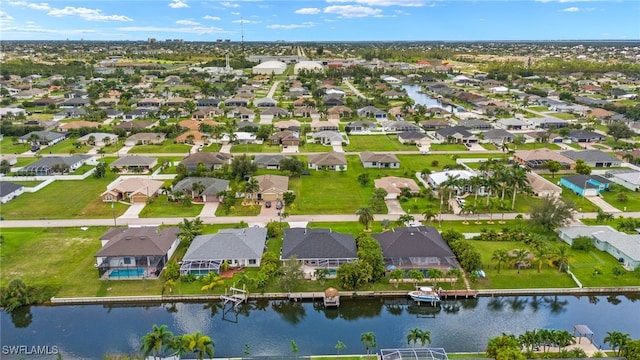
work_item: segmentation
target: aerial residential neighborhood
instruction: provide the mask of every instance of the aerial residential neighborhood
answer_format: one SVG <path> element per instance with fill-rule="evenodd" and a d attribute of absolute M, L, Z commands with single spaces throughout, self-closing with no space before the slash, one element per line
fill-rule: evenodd
<path fill-rule="evenodd" d="M 10 301 L 12 285 L 23 284 L 36 294 L 20 306 L 45 303 L 57 305 L 123 301 L 132 296 L 151 302 L 214 301 L 230 302 L 234 312 L 250 299 L 323 300 L 324 307 L 342 307 L 340 297 L 396 296 L 415 306 L 435 305 L 441 310 L 449 299 L 476 299 L 498 291 L 584 294 L 608 287 L 636 293 L 640 285 L 640 79 L 640 48 L 636 42 L 491 43 L 454 43 L 438 46 L 428 43 L 263 43 L 163 41 L 123 42 L 2 41 L 0 91 L 0 187 L 2 239 L 1 305 L 21 308 Z"/>

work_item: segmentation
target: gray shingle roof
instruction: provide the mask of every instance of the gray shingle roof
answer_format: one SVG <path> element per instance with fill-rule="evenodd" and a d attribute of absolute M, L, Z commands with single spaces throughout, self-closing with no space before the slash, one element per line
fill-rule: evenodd
<path fill-rule="evenodd" d="M 571 159 L 576 160 L 581 159 L 587 162 L 620 162 L 620 160 L 600 150 L 594 150 L 583 150 L 581 151 L 569 150 L 561 152 L 561 154 Z"/>
<path fill-rule="evenodd" d="M 252 227 L 241 229 L 224 229 L 215 234 L 209 234 L 196 236 L 183 258 L 184 261 L 225 259 L 257 259 L 261 258 L 265 245 L 267 232 L 266 228 L 258 227 Z"/>
<path fill-rule="evenodd" d="M 355 240 L 353 235 L 337 233 L 329 229 L 321 229 L 291 228 L 284 231 L 281 259 L 287 259 L 294 255 L 299 259 L 353 259 L 357 258 L 357 252 Z"/>
<path fill-rule="evenodd" d="M 592 180 L 597 182 L 601 184 L 606 184 L 611 183 L 611 181 L 601 176 L 597 175 L 573 175 L 571 176 L 565 176 L 561 178 L 569 182 L 582 188 L 584 188 L 586 183 L 586 188 L 597 188 L 597 186 L 591 183 L 586 182 Z"/>
<path fill-rule="evenodd" d="M 200 194 L 205 195 L 216 195 L 222 191 L 226 191 L 229 186 L 229 180 L 205 177 L 187 177 L 178 182 L 173 188 L 174 192 L 178 191 L 182 191 L 186 193 L 190 193 L 194 183 L 199 182 L 204 186 L 205 190 Z"/>
<path fill-rule="evenodd" d="M 434 227 L 428 226 L 421 226 L 419 227 L 406 227 L 396 228 L 392 231 L 372 235 L 380 244 L 385 258 L 418 257 L 455 257 L 455 256 L 440 234 Z"/>
<path fill-rule="evenodd" d="M 113 228 L 107 231 L 100 239 L 103 240 L 108 240 L 107 244 L 96 253 L 95 257 L 120 256 L 165 256 L 176 239 L 179 231 L 178 227 L 170 227 L 159 230 L 159 227 L 153 227 L 125 228 Z"/>
<path fill-rule="evenodd" d="M 25 186 L 17 184 L 10 182 L 4 181 L 0 181 L 0 197 L 3 197 L 12 193 L 19 189 L 24 187 Z"/>
<path fill-rule="evenodd" d="M 112 166 L 151 166 L 158 159 L 150 157 L 137 155 L 129 155 L 119 158 L 110 165 Z"/>
<path fill-rule="evenodd" d="M 572 226 L 570 227 L 562 227 L 558 229 L 558 232 L 566 234 L 570 238 L 574 239 L 580 236 L 584 236 L 594 238 L 602 242 L 608 243 L 613 247 L 635 260 L 640 261 L 640 234 L 627 234 L 616 230 L 609 226 Z"/>

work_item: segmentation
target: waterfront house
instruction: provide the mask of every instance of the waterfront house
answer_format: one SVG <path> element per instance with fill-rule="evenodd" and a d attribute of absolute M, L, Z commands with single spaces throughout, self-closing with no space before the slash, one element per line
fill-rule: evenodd
<path fill-rule="evenodd" d="M 313 278 L 316 269 L 322 268 L 330 270 L 330 277 L 335 277 L 335 272 L 340 265 L 357 260 L 357 250 L 354 235 L 335 232 L 330 229 L 289 228 L 284 230 L 282 249 L 280 260 L 287 261 L 294 256 L 302 265 L 306 278 Z"/>
<path fill-rule="evenodd" d="M 618 260 L 618 262 L 628 270 L 636 269 L 640 264 L 640 234 L 627 234 L 616 230 L 609 226 L 573 226 L 569 227 L 562 227 L 557 230 L 561 239 L 572 246 L 574 240 L 579 237 L 587 237 L 593 239 L 593 245 L 598 249 L 606 252 Z"/>
<path fill-rule="evenodd" d="M 161 228 L 156 226 L 143 227 L 112 228 L 100 237 L 102 246 L 95 256 L 100 279 L 107 280 L 141 279 L 148 278 L 155 279 L 159 277 L 161 272 L 177 248 L 180 241 L 177 235 L 180 230 L 176 227 Z"/>
<path fill-rule="evenodd" d="M 266 228 L 256 226 L 242 229 L 223 229 L 215 234 L 209 234 L 199 235 L 194 238 L 182 260 L 180 271 L 181 275 L 192 274 L 198 276 L 204 276 L 211 272 L 220 273 L 225 261 L 229 268 L 254 267 L 259 267 L 266 242 L 267 236 L 267 232 Z"/>

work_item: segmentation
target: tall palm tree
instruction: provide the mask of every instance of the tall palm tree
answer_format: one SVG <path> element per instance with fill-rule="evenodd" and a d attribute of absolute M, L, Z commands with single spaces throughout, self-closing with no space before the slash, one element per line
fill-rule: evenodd
<path fill-rule="evenodd" d="M 410 330 L 407 336 L 407 344 L 409 344 L 413 343 L 414 347 L 421 337 L 422 331 L 422 330 L 418 328 L 415 328 Z"/>
<path fill-rule="evenodd" d="M 361 334 L 361 338 L 360 339 L 363 344 L 365 346 L 368 356 L 370 353 L 372 348 L 374 348 L 377 346 L 376 341 L 376 337 L 374 333 L 372 332 L 366 332 Z"/>
<path fill-rule="evenodd" d="M 611 331 L 613 332 L 608 332 L 603 341 L 611 347 L 614 352 L 616 356 L 619 356 L 621 348 L 630 340 L 629 334 L 624 333 L 615 331 Z"/>
<path fill-rule="evenodd" d="M 469 184 L 472 189 L 473 188 L 475 201 L 477 202 L 478 195 L 480 191 L 480 190 L 484 185 L 484 178 L 479 176 L 474 176 L 469 179 Z"/>
<path fill-rule="evenodd" d="M 198 217 L 192 220 L 184 219 L 182 223 L 178 224 L 179 231 L 177 235 L 180 239 L 188 244 L 192 243 L 191 242 L 196 236 L 201 234 L 203 225 L 202 220 Z"/>
<path fill-rule="evenodd" d="M 369 207 L 361 207 L 356 211 L 356 215 L 358 215 L 358 222 L 364 226 L 366 231 L 370 230 L 369 229 L 370 224 L 373 222 L 374 218 L 373 210 Z"/>
<path fill-rule="evenodd" d="M 515 249 L 511 258 L 513 264 L 518 268 L 518 273 L 522 265 L 527 258 L 530 254 L 530 252 L 526 249 Z"/>
<path fill-rule="evenodd" d="M 516 196 L 519 189 L 530 189 L 530 185 L 526 175 L 530 171 L 529 168 L 524 168 L 516 164 L 512 166 L 509 172 L 510 178 L 510 183 L 513 188 L 512 203 L 511 208 L 515 209 Z"/>
<path fill-rule="evenodd" d="M 209 359 L 213 358 L 214 352 L 214 343 L 209 336 L 203 335 L 199 330 L 195 333 L 191 334 L 185 334 L 183 337 L 187 345 L 187 349 L 191 352 L 194 352 L 200 360 L 204 359 L 204 356 L 207 355 Z"/>
<path fill-rule="evenodd" d="M 195 182 L 191 185 L 192 197 L 194 199 L 200 196 L 203 191 L 205 190 L 205 186 L 199 181 Z"/>
<path fill-rule="evenodd" d="M 569 252 L 570 247 L 566 245 L 562 245 L 555 249 L 553 255 L 553 259 L 554 263 L 558 266 L 558 271 L 562 271 L 566 268 L 568 269 L 569 264 L 573 257 Z"/>
<path fill-rule="evenodd" d="M 253 177 L 252 177 L 244 184 L 243 189 L 245 193 L 250 193 L 252 199 L 255 199 L 255 195 L 259 190 L 259 184 L 257 180 Z"/>
<path fill-rule="evenodd" d="M 503 263 L 504 263 L 508 262 L 510 257 L 509 256 L 508 251 L 505 249 L 497 249 L 493 252 L 491 260 L 497 263 L 498 264 L 497 273 L 500 273 L 501 265 Z"/>
<path fill-rule="evenodd" d="M 431 206 L 429 206 L 425 208 L 425 209 L 422 213 L 425 224 L 428 224 L 430 221 L 435 220 L 436 216 L 437 218 L 438 212 Z"/>
<path fill-rule="evenodd" d="M 168 346 L 173 336 L 171 332 L 167 330 L 167 326 L 165 325 L 158 326 L 154 324 L 152 327 L 152 331 L 148 333 L 142 337 L 142 343 L 140 348 L 144 353 L 145 357 L 150 356 L 148 355 L 153 354 L 154 360 L 157 355 L 162 353 L 163 348 Z"/>

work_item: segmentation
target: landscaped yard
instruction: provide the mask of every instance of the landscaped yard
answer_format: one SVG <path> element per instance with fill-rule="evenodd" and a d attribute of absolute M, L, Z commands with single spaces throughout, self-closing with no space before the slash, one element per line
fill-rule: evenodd
<path fill-rule="evenodd" d="M 603 197 L 605 201 L 621 211 L 640 211 L 640 193 L 629 190 L 621 186 L 614 186 L 614 189 L 611 191 L 607 191 L 601 192 L 601 196 Z M 626 195 L 626 201 L 620 201 L 618 198 L 621 192 Z"/>
<path fill-rule="evenodd" d="M 38 153 L 45 154 L 84 154 L 93 147 L 85 145 L 80 145 L 75 143 L 77 139 L 70 138 L 62 141 L 54 145 L 43 148 Z"/>
<path fill-rule="evenodd" d="M 575 115 L 569 113 L 557 112 L 549 112 L 547 114 L 560 119 L 565 120 L 570 120 L 575 119 Z"/>
<path fill-rule="evenodd" d="M 509 151 L 510 150 L 531 150 L 540 149 L 544 148 L 552 150 L 560 150 L 561 148 L 559 145 L 551 143 L 541 143 L 535 142 L 533 143 L 528 143 L 520 144 L 516 145 L 512 143 L 508 144 Z"/>
<path fill-rule="evenodd" d="M 495 144 L 489 143 L 484 143 L 480 144 L 484 149 L 489 150 L 498 150 L 498 148 Z"/>
<path fill-rule="evenodd" d="M 221 205 L 217 207 L 215 215 L 218 216 L 256 216 L 260 214 L 261 209 L 261 205 L 257 205 L 245 206 L 242 205 L 243 199 L 235 199 L 234 203 L 229 210 L 227 214 Z"/>
<path fill-rule="evenodd" d="M 272 145 L 265 143 L 263 144 L 239 144 L 231 146 L 231 153 L 278 153 L 283 151 L 281 146 Z"/>
<path fill-rule="evenodd" d="M 5 136 L 0 142 L 0 154 L 18 154 L 26 152 L 31 149 L 31 145 L 26 143 L 13 143 L 13 137 Z"/>
<path fill-rule="evenodd" d="M 636 286 L 640 285 L 640 278 L 633 273 L 626 272 L 624 275 L 617 277 L 613 275 L 613 267 L 621 267 L 616 258 L 607 253 L 596 249 L 594 249 L 587 252 L 583 251 L 572 251 L 574 258 L 570 265 L 570 269 L 585 287 L 592 287 L 603 286 L 603 284 L 608 284 L 605 286 Z M 596 268 L 600 274 L 596 274 Z"/>
<path fill-rule="evenodd" d="M 151 154 L 158 153 L 188 153 L 191 148 L 192 147 L 188 145 L 175 143 L 171 140 L 167 140 L 162 143 L 164 144 L 156 145 L 137 145 L 130 149 L 128 153 L 135 154 L 143 154 L 147 153 Z"/>
<path fill-rule="evenodd" d="M 168 217 L 193 217 L 199 215 L 203 206 L 202 204 L 191 204 L 188 206 L 184 206 L 182 202 L 169 202 L 166 195 L 161 195 L 147 203 L 147 204 L 141 212 L 139 216 L 145 218 Z"/>
<path fill-rule="evenodd" d="M 328 152 L 333 151 L 333 150 L 332 146 L 327 146 L 319 144 L 311 143 L 306 143 L 303 145 L 299 146 L 299 152 Z"/>
<path fill-rule="evenodd" d="M 2 206 L 2 216 L 6 219 L 16 220 L 23 219 L 54 219 L 77 218 L 113 218 L 113 211 L 118 216 L 123 214 L 127 206 L 117 202 L 113 210 L 110 205 L 101 201 L 100 195 L 106 188 L 107 184 L 114 180 L 115 176 L 108 172 L 106 177 L 102 179 L 96 179 L 91 176 L 84 180 L 76 180 L 56 181 L 35 193 L 26 193 Z"/>
<path fill-rule="evenodd" d="M 467 151 L 468 149 L 465 145 L 461 144 L 431 144 L 430 149 L 432 151 Z"/>
<path fill-rule="evenodd" d="M 344 147 L 345 152 L 380 151 L 416 151 L 417 149 L 415 145 L 411 144 L 403 144 L 398 141 L 396 135 L 350 135 L 349 138 L 350 144 Z"/>

